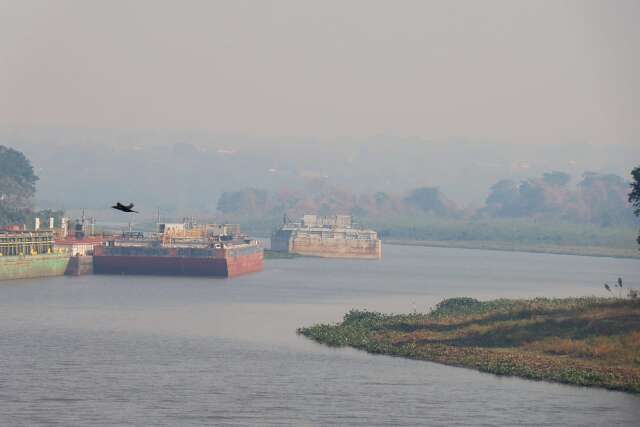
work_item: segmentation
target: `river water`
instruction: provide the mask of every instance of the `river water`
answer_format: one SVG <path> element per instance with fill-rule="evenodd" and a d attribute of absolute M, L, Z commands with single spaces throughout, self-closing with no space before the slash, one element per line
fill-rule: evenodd
<path fill-rule="evenodd" d="M 67 277 L 0 282 L 0 425 L 122 426 L 243 425 L 493 425 L 570 426 L 637 425 L 640 415 L 640 398 L 622 393 L 501 377 L 425 362 L 368 354 L 357 350 L 327 348 L 294 334 L 297 327 L 339 320 L 343 313 L 354 307 L 393 312 L 424 311 L 445 297 L 470 296 L 475 298 L 605 295 L 602 283 L 622 276 L 627 284 L 640 287 L 640 261 L 616 259 L 456 249 L 386 246 L 382 262 L 307 258 L 268 260 L 263 273 L 231 279 L 104 276 Z"/>

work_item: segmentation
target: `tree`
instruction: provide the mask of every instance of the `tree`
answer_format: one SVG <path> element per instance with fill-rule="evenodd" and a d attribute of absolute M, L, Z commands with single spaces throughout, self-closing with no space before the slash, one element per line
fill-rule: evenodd
<path fill-rule="evenodd" d="M 263 214 L 267 208 L 268 200 L 268 194 L 266 190 L 250 188 L 234 192 L 226 192 L 221 195 L 218 201 L 217 208 L 220 212 L 227 214 L 235 213 L 236 214 L 243 214 L 256 215 Z"/>
<path fill-rule="evenodd" d="M 34 173 L 33 168 L 30 162 L 22 152 L 0 145 L 0 177 L 4 178 L 7 177 L 11 178 L 20 186 L 35 192 L 35 184 L 38 178 Z"/>
<path fill-rule="evenodd" d="M 380 208 L 390 201 L 390 198 L 388 194 L 384 192 L 376 192 L 374 195 L 376 206 Z"/>
<path fill-rule="evenodd" d="M 443 216 L 448 214 L 452 211 L 450 202 L 448 202 L 436 187 L 422 187 L 414 190 L 404 199 L 406 203 L 425 212 L 431 212 Z"/>
<path fill-rule="evenodd" d="M 487 210 L 491 212 L 492 215 L 501 216 L 514 216 L 514 209 L 518 206 L 520 196 L 517 182 L 507 179 L 503 179 L 494 184 L 490 189 L 490 193 L 486 200 Z"/>
<path fill-rule="evenodd" d="M 631 192 L 629 193 L 628 200 L 632 205 L 634 209 L 634 214 L 640 218 L 640 165 L 632 170 L 631 174 L 633 178 L 631 185 Z M 640 232 L 637 241 L 640 246 Z"/>
<path fill-rule="evenodd" d="M 18 223 L 23 222 L 30 211 L 32 198 L 35 193 L 36 188 L 35 184 L 38 179 L 34 172 L 31 164 L 24 154 L 16 150 L 0 145 L 0 223 Z"/>
<path fill-rule="evenodd" d="M 543 181 L 547 184 L 557 186 L 564 186 L 568 184 L 571 180 L 571 176 L 565 173 L 557 171 L 552 172 L 543 174 Z"/>
<path fill-rule="evenodd" d="M 631 203 L 634 208 L 634 212 L 636 216 L 640 216 L 640 165 L 632 170 L 631 174 L 633 178 L 633 180 L 630 185 L 631 185 L 631 191 L 629 194 L 628 199 L 629 203 Z"/>
<path fill-rule="evenodd" d="M 589 222 L 603 226 L 618 224 L 624 224 L 631 225 L 635 223 L 635 218 L 627 200 L 629 188 L 628 184 L 622 177 L 612 174 L 602 174 L 591 172 L 585 172 L 583 179 L 578 185 L 580 196 L 585 205 L 589 208 Z"/>
<path fill-rule="evenodd" d="M 544 211 L 547 207 L 545 203 L 545 188 L 536 180 L 528 180 L 526 181 L 522 181 L 519 187 L 520 199 L 520 206 L 521 212 L 525 215 L 529 215 Z"/>

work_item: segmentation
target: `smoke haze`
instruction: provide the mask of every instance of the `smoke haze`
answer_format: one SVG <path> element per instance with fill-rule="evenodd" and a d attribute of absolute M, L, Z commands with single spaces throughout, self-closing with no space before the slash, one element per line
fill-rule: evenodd
<path fill-rule="evenodd" d="M 40 177 L 37 197 L 41 205 L 61 207 L 100 206 L 122 196 L 151 206 L 176 204 L 178 212 L 190 208 L 213 210 L 219 193 L 252 185 L 272 189 L 309 179 L 318 179 L 356 191 L 403 191 L 423 185 L 437 186 L 460 205 L 483 203 L 488 187 L 500 178 L 523 179 L 553 170 L 568 172 L 575 181 L 587 170 L 618 174 L 625 177 L 640 157 L 638 109 L 640 64 L 640 3 L 632 1 L 443 2 L 421 1 L 260 1 L 135 1 L 0 2 L 0 143 L 26 152 Z"/>
<path fill-rule="evenodd" d="M 470 137 L 513 143 L 612 143 L 637 141 L 639 127 L 637 109 L 640 41 L 640 3 L 633 1 L 440 2 L 424 1 L 330 1 L 320 2 L 298 1 L 189 1 L 171 2 L 154 0 L 133 2 L 39 1 L 2 2 L 0 17 L 0 48 L 3 72 L 0 76 L 0 117 L 3 125 L 168 129 L 202 129 L 220 135 L 331 137 L 369 137 L 380 133 L 431 138 Z"/>

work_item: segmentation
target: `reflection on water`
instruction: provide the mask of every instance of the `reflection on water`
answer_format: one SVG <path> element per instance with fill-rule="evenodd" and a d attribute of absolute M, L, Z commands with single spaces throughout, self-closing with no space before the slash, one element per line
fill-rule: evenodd
<path fill-rule="evenodd" d="M 451 249 L 385 246 L 384 261 L 370 262 L 303 258 L 268 261 L 264 273 L 227 280 L 222 279 L 97 276 L 4 282 L 0 286 L 0 425 L 38 425 L 56 421 L 60 425 L 222 425 L 271 424 L 319 425 L 337 424 L 436 425 L 633 425 L 640 416 L 640 398 L 620 393 L 498 377 L 469 370 L 321 346 L 295 335 L 296 327 L 337 320 L 352 307 L 395 312 L 426 309 L 445 297 L 466 295 L 480 298 L 584 295 L 603 294 L 602 283 L 622 276 L 629 285 L 639 287 L 640 261 Z"/>

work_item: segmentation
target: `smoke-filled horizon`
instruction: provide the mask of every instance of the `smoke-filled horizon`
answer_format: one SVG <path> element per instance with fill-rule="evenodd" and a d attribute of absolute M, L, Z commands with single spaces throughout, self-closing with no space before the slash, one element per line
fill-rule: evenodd
<path fill-rule="evenodd" d="M 149 130 L 196 129 L 216 135 L 232 135 L 263 140 L 294 137 L 349 143 L 350 138 L 369 138 L 378 135 L 394 135 L 438 141 L 460 138 L 515 144 L 632 144 L 640 137 L 637 106 L 632 103 L 639 98 L 640 3 L 632 1 L 513 2 L 508 0 L 439 2 L 429 1 L 323 1 L 220 2 L 216 1 L 120 1 L 98 2 L 73 1 L 39 2 L 0 2 L 0 94 L 0 129 L 58 128 L 143 129 Z"/>
<path fill-rule="evenodd" d="M 484 141 L 457 139 L 438 141 L 380 135 L 374 138 L 350 138 L 347 143 L 322 143 L 315 139 L 260 139 L 221 137 L 195 132 L 177 132 L 108 130 L 57 130 L 0 132 L 0 142 L 23 152 L 31 161 L 38 176 L 36 198 L 38 206 L 57 208 L 102 208 L 108 210 L 114 200 L 132 201 L 154 212 L 156 207 L 183 214 L 214 213 L 221 193 L 253 188 L 270 191 L 327 188 L 359 194 L 383 191 L 401 195 L 419 187 L 436 187 L 460 207 L 483 205 L 492 185 L 502 179 L 520 181 L 539 177 L 548 172 L 559 171 L 570 174 L 573 186 L 580 181 L 584 172 L 590 171 L 602 174 L 615 174 L 627 180 L 640 155 L 638 144 L 503 144 Z"/>

